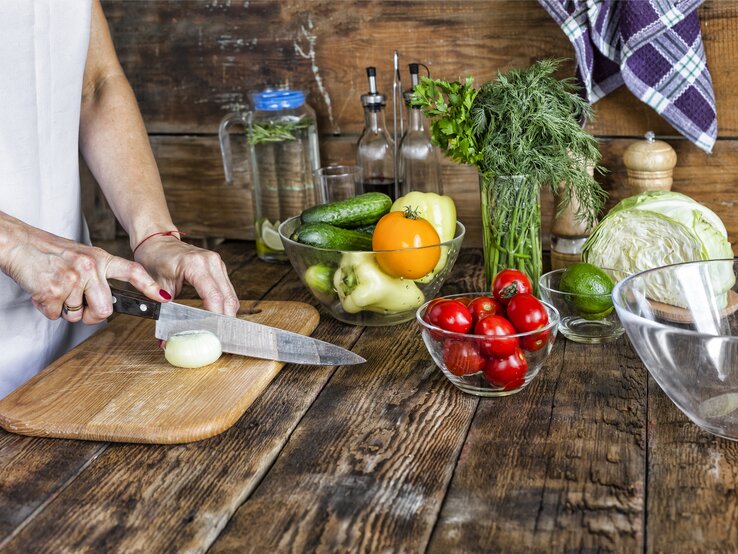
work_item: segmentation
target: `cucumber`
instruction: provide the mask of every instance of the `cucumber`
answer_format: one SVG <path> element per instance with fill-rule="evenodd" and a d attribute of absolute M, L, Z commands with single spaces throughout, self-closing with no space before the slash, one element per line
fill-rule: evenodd
<path fill-rule="evenodd" d="M 384 215 L 389 212 L 392 205 L 392 200 L 388 195 L 376 192 L 371 192 L 354 197 L 326 204 L 314 206 L 303 211 L 301 215 L 302 224 L 323 223 L 331 224 L 338 227 L 350 229 L 375 223 Z"/>
<path fill-rule="evenodd" d="M 363 251 L 371 250 L 372 246 L 372 236 L 368 234 L 348 229 L 344 229 L 325 223 L 309 223 L 300 226 L 293 234 L 291 238 L 299 243 L 321 248 L 334 250 Z"/>
<path fill-rule="evenodd" d="M 372 235 L 373 234 L 376 227 L 376 223 L 372 223 L 374 224 L 369 224 L 360 226 L 353 229 L 355 231 L 366 233 L 370 235 Z"/>

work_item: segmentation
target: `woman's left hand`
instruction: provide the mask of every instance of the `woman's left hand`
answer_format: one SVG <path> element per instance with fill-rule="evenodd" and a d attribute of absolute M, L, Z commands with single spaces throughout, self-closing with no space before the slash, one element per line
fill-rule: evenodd
<path fill-rule="evenodd" d="M 135 253 L 135 261 L 141 263 L 156 281 L 173 296 L 177 296 L 185 283 L 192 285 L 203 300 L 203 305 L 206 310 L 235 317 L 240 305 L 238 298 L 228 276 L 226 267 L 219 254 L 183 242 L 172 236 L 156 236 L 146 241 L 138 247 Z"/>

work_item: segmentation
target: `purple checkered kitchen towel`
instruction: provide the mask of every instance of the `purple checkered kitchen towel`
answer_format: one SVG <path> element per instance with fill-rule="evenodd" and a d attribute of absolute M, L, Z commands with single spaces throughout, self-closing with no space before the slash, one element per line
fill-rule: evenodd
<path fill-rule="evenodd" d="M 696 9 L 703 0 L 538 0 L 561 27 L 575 47 L 579 75 L 590 103 L 594 103 L 624 83 L 633 94 L 655 110 L 678 131 L 706 152 L 711 152 L 717 135 L 716 107 L 711 79 L 707 66 Z"/>

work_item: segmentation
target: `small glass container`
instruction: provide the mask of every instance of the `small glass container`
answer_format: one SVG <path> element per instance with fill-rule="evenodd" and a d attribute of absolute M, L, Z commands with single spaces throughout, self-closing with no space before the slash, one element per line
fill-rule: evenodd
<path fill-rule="evenodd" d="M 411 83 L 411 89 L 404 94 L 405 103 L 408 111 L 408 126 L 402 138 L 399 149 L 399 164 L 403 195 L 412 191 L 431 192 L 438 194 L 442 194 L 438 149 L 433 146 L 430 136 L 425 125 L 424 117 L 421 107 L 412 102 L 414 88 L 418 83 L 418 70 L 419 64 L 414 63 L 410 64 Z"/>
<path fill-rule="evenodd" d="M 398 197 L 395 188 L 395 176 L 394 143 L 387 130 L 385 116 L 386 96 L 377 92 L 376 81 L 376 71 L 374 67 L 368 67 L 367 72 L 369 83 L 369 93 L 360 96 L 364 110 L 365 124 L 357 145 L 357 164 L 362 170 L 362 192 L 382 192 L 394 199 Z"/>
<path fill-rule="evenodd" d="M 226 180 L 229 185 L 233 182 L 231 150 L 228 129 L 232 124 L 240 124 L 246 128 L 253 189 L 253 208 L 257 254 L 261 260 L 273 262 L 287 262 L 287 257 L 277 230 L 281 222 L 288 218 L 299 214 L 306 208 L 319 202 L 320 198 L 314 187 L 313 172 L 320 167 L 320 160 L 315 112 L 306 102 L 304 92 L 299 90 L 266 90 L 249 94 L 253 111 L 227 114 L 220 123 L 219 135 Z"/>

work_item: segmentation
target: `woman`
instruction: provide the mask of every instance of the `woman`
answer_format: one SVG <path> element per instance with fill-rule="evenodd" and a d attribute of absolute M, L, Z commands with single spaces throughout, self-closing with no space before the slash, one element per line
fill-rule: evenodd
<path fill-rule="evenodd" d="M 185 281 L 192 284 L 202 298 L 206 309 L 235 316 L 239 303 L 219 255 L 181 242 L 168 212 L 158 172 L 135 98 L 118 62 L 99 0 L 3 0 L 0 4 L 0 212 L 0 372 L 0 399 L 90 334 L 113 312 L 107 279 L 125 280 L 153 300 L 166 301 L 177 295 Z M 80 208 L 78 152 L 82 154 L 121 224 L 129 234 L 134 263 L 91 246 Z"/>

